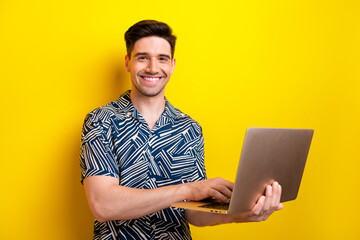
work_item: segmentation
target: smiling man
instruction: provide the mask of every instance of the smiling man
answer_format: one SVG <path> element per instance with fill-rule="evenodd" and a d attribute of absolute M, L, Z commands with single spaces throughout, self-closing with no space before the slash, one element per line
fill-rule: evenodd
<path fill-rule="evenodd" d="M 210 197 L 214 197 L 225 202 L 229 201 L 234 183 L 221 178 L 207 179 L 204 164 L 204 142 L 201 127 L 197 122 L 170 104 L 165 97 L 165 88 L 175 68 L 175 60 L 174 55 L 176 38 L 167 24 L 152 20 L 137 22 L 125 34 L 127 53 L 125 57 L 125 69 L 130 73 L 133 89 L 122 94 L 118 100 L 96 109 L 87 115 L 83 127 L 81 151 L 81 181 L 84 185 L 90 209 L 95 217 L 94 232 L 94 239 L 191 239 L 188 222 L 197 226 L 203 226 L 235 222 L 261 221 L 267 219 L 274 211 L 283 208 L 280 202 L 281 188 L 277 183 L 267 187 L 265 196 L 260 197 L 252 211 L 231 215 L 198 212 L 169 207 L 173 203 L 189 200 L 199 200 Z"/>
<path fill-rule="evenodd" d="M 175 59 L 171 56 L 169 43 L 163 38 L 155 36 L 150 36 L 142 38 L 135 42 L 133 50 L 130 54 L 125 57 L 126 66 L 126 70 L 131 73 L 132 84 L 141 95 L 149 97 L 152 97 L 164 95 L 165 87 L 174 71 L 175 65 Z"/>

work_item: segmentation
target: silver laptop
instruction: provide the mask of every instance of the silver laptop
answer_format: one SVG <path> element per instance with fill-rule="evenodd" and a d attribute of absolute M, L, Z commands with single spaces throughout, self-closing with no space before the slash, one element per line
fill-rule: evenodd
<path fill-rule="evenodd" d="M 298 192 L 314 131 L 311 129 L 296 129 L 274 128 L 248 128 L 246 132 L 239 164 L 236 177 L 235 184 L 229 204 L 213 199 L 209 199 L 199 202 L 191 201 L 176 203 L 170 206 L 201 211 L 228 214 L 233 214 L 251 210 L 264 192 L 267 185 L 271 184 L 275 181 L 279 182 L 282 188 L 281 202 L 284 202 L 296 199 Z"/>

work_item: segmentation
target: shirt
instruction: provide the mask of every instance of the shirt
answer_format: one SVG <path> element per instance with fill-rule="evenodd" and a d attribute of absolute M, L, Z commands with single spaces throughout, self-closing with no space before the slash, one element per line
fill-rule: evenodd
<path fill-rule="evenodd" d="M 152 189 L 164 186 L 191 182 L 206 179 L 206 174 L 204 164 L 204 142 L 201 127 L 197 122 L 171 105 L 165 97 L 165 109 L 151 131 L 142 115 L 133 107 L 128 90 L 118 100 L 96 109 L 91 112 L 86 116 L 83 127 L 80 159 L 81 173 L 81 183 L 87 176 L 101 175 L 119 178 L 119 185 L 142 189 Z M 95 220 L 94 229 L 94 239 L 191 239 L 188 223 L 185 218 L 185 209 L 171 207 L 137 219 L 110 221 L 101 223 Z"/>

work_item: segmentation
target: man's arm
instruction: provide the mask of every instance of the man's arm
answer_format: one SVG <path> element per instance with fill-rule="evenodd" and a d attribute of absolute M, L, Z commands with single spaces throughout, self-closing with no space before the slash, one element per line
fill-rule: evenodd
<path fill-rule="evenodd" d="M 268 185 L 266 189 L 266 195 L 260 197 L 258 201 L 254 207 L 251 211 L 235 214 L 225 214 L 209 213 L 191 210 L 187 210 L 185 215 L 187 220 L 193 225 L 198 226 L 205 226 L 222 224 L 226 223 L 253 222 L 258 222 L 266 220 L 274 211 L 282 209 L 283 207 L 282 203 L 280 203 L 281 193 L 281 186 L 275 181 L 272 186 Z"/>
<path fill-rule="evenodd" d="M 210 197 L 214 197 L 227 203 L 233 188 L 233 183 L 221 178 L 216 178 L 183 184 L 163 187 L 152 189 L 139 189 L 131 188 L 119 185 L 119 179 L 107 176 L 92 176 L 84 179 L 84 184 L 89 205 L 93 214 L 98 221 L 123 220 L 132 219 L 147 215 L 154 212 L 170 207 L 171 203 L 179 202 L 183 200 L 199 200 Z"/>

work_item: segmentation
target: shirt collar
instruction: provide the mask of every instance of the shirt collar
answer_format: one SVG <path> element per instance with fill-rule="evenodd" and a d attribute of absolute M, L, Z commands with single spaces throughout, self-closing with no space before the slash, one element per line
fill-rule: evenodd
<path fill-rule="evenodd" d="M 165 108 L 164 113 L 166 114 L 170 117 L 174 119 L 178 119 L 186 117 L 186 115 L 180 111 L 180 110 L 176 108 L 168 101 L 166 97 L 165 98 Z"/>
<path fill-rule="evenodd" d="M 139 118 L 138 114 L 139 114 L 137 110 L 134 107 L 131 101 L 130 94 L 130 90 L 127 90 L 126 92 L 122 94 L 117 102 L 119 107 L 118 109 L 118 113 L 122 113 L 126 115 L 127 116 L 132 116 L 138 119 Z M 186 117 L 188 117 L 178 109 L 173 106 L 167 99 L 165 96 L 165 109 L 162 115 L 163 116 L 165 115 L 164 114 L 173 119 L 178 119 Z"/>

